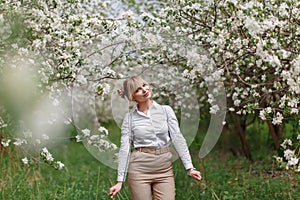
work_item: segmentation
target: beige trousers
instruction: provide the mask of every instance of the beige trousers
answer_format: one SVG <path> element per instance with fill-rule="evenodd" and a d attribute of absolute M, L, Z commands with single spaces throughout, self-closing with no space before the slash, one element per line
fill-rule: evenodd
<path fill-rule="evenodd" d="M 152 200 L 152 196 L 156 200 L 175 200 L 175 190 L 174 177 L 172 163 L 172 153 L 168 152 L 161 154 L 154 154 L 137 151 L 134 151 L 131 155 L 129 164 L 128 173 L 128 182 L 131 195 L 131 200 Z"/>

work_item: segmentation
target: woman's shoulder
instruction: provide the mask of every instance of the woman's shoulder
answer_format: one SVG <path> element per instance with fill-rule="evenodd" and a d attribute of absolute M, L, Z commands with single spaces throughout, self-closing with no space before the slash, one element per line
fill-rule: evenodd
<path fill-rule="evenodd" d="M 125 118 L 132 116 L 132 114 L 136 111 L 136 107 L 132 107 L 134 108 L 130 108 L 127 112 L 126 111 Z"/>
<path fill-rule="evenodd" d="M 169 105 L 161 105 L 162 107 L 167 113 L 174 112 L 172 107 Z"/>
<path fill-rule="evenodd" d="M 130 110 L 126 112 L 125 117 L 127 117 L 131 115 L 132 115 L 132 113 L 136 110 L 133 108 L 131 109 Z"/>

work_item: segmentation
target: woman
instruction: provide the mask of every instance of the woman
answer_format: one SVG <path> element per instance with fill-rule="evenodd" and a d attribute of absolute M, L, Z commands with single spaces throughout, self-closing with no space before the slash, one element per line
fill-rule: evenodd
<path fill-rule="evenodd" d="M 120 190 L 125 179 L 128 167 L 128 182 L 132 200 L 151 200 L 153 195 L 155 200 L 175 200 L 175 190 L 174 177 L 172 165 L 172 155 L 169 146 L 172 142 L 188 174 L 197 180 L 201 180 L 200 172 L 196 170 L 193 166 L 190 154 L 185 140 L 180 131 L 177 119 L 174 112 L 170 106 L 161 106 L 151 99 L 152 95 L 152 90 L 149 84 L 144 80 L 138 76 L 134 76 L 125 80 L 123 84 L 123 88 L 118 91 L 121 96 L 137 103 L 136 107 L 126 114 L 122 124 L 121 133 L 121 144 L 118 159 L 118 183 L 110 188 L 110 196 L 113 198 Z M 134 150 L 131 154 L 130 147 L 134 146 Z"/>

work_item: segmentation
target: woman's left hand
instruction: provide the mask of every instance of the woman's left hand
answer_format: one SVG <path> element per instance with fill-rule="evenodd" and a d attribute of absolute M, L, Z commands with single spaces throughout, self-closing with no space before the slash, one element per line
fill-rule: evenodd
<path fill-rule="evenodd" d="M 195 179 L 199 181 L 202 179 L 201 174 L 200 172 L 194 169 L 190 169 L 188 173 L 189 175 L 190 176 Z"/>

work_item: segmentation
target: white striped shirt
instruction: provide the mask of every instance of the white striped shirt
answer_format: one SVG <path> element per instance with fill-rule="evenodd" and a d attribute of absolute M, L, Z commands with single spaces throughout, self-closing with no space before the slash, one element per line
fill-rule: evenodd
<path fill-rule="evenodd" d="M 173 110 L 170 106 L 164 105 L 160 105 L 154 101 L 153 102 L 148 111 L 147 115 L 142 112 L 138 111 L 137 107 L 136 107 L 128 113 L 126 115 L 123 121 L 121 129 L 121 144 L 119 153 L 118 158 L 118 181 L 124 181 L 126 176 L 128 166 L 128 162 L 130 154 L 131 141 L 134 148 L 143 147 L 168 147 L 172 142 L 186 170 L 193 168 L 193 166 L 191 158 L 186 141 L 183 136 L 180 130 L 176 116 Z"/>

